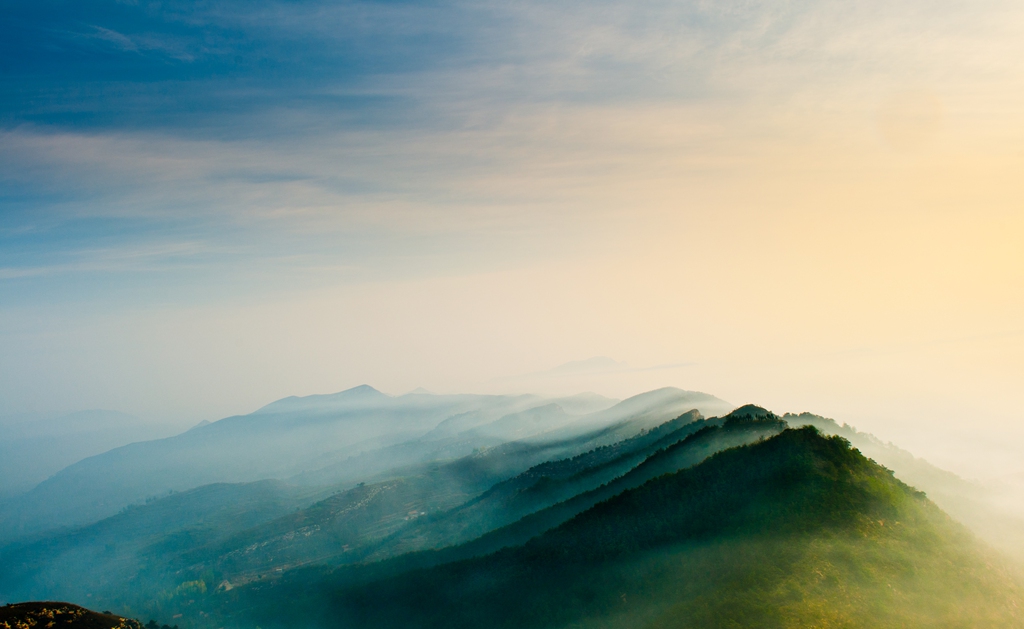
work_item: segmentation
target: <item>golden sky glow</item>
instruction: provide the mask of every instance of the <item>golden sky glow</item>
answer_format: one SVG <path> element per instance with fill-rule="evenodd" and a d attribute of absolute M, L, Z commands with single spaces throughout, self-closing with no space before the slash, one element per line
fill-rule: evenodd
<path fill-rule="evenodd" d="M 85 122 L 8 97 L 0 140 L 4 258 L 0 262 L 0 394 L 7 413 L 102 407 L 187 423 L 248 411 L 279 397 L 335 391 L 365 382 L 393 394 L 421 386 L 441 392 L 480 391 L 596 392 L 622 397 L 662 385 L 704 390 L 738 404 L 756 402 L 778 412 L 810 410 L 854 424 L 966 474 L 1024 474 L 1011 444 L 1024 438 L 1019 394 L 1024 374 L 1024 13 L 1018 2 L 805 3 L 775 4 L 526 4 L 469 11 L 446 4 L 422 20 L 460 30 L 460 47 L 423 43 L 423 63 L 380 62 L 380 70 L 345 73 L 331 58 L 303 83 L 245 75 L 232 82 L 191 74 L 135 87 L 146 99 L 81 102 Z M 334 15 L 267 5 L 253 37 L 278 29 L 337 43 L 318 22 Z M 624 361 L 629 369 L 556 378 L 541 373 L 559 364 L 595 356 Z M 46 68 L 4 80 L 27 93 L 45 93 Z M 142 46 L 95 34 L 91 40 L 138 57 Z M 380 8 L 381 33 L 416 22 Z M 283 95 L 317 86 L 299 102 Z"/>

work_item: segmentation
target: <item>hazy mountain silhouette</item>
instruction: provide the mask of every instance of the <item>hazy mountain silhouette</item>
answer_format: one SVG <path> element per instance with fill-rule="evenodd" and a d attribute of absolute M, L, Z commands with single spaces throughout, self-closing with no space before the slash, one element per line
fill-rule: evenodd
<path fill-rule="evenodd" d="M 39 598 L 102 602 L 105 608 L 179 621 L 194 628 L 291 626 L 299 616 L 305 626 L 711 626 L 961 626 L 1017 626 L 1018 577 L 903 480 L 909 480 L 960 509 L 979 507 L 962 520 L 988 521 L 980 502 L 967 500 L 971 485 L 865 433 L 812 414 L 778 416 L 752 404 L 706 420 L 696 408 L 671 416 L 680 406 L 730 407 L 716 398 L 671 388 L 616 402 L 595 395 L 551 400 L 533 396 L 436 396 L 418 392 L 394 399 L 365 386 L 339 394 L 282 400 L 226 424 L 226 435 L 244 437 L 250 425 L 263 440 L 287 433 L 330 435 L 339 422 L 421 423 L 415 436 L 331 462 L 336 452 L 304 464 L 312 468 L 281 481 L 212 484 L 159 496 L 88 526 L 23 539 L 0 548 L 0 600 Z M 814 431 L 845 436 L 859 451 Z M 896 476 L 861 455 L 861 451 L 896 471 Z M 200 434 L 220 422 L 188 431 Z"/>
<path fill-rule="evenodd" d="M 419 394 L 391 397 L 364 385 L 336 394 L 286 398 L 248 415 L 231 417 L 165 439 L 131 444 L 79 462 L 64 469 L 7 505 L 0 519 L 0 539 L 57 527 L 80 525 L 110 516 L 124 507 L 174 491 L 182 491 L 213 482 L 249 482 L 268 478 L 291 479 L 296 483 L 318 485 L 352 484 L 401 468 L 434 460 L 456 459 L 482 447 L 492 447 L 514 439 L 532 439 L 538 442 L 559 442 L 619 424 L 624 432 L 606 435 L 611 443 L 635 431 L 667 420 L 690 408 L 729 408 L 728 404 L 711 396 L 670 389 L 644 394 L 605 408 L 608 399 L 590 396 L 563 399 L 565 406 L 576 411 L 601 410 L 576 416 L 538 396 L 431 395 Z M 473 416 L 473 427 L 437 438 L 436 429 L 448 419 Z"/>
<path fill-rule="evenodd" d="M 629 471 L 648 456 L 705 425 L 694 410 L 653 430 L 645 430 L 646 419 L 631 420 L 563 441 L 511 442 L 444 464 L 428 464 L 401 470 L 401 475 L 340 492 L 280 483 L 217 484 L 165 497 L 71 533 L 53 535 L 38 541 L 12 545 L 0 550 L 0 560 L 12 567 L 0 574 L 0 594 L 9 598 L 72 597 L 107 589 L 117 592 L 130 574 L 148 564 L 148 576 L 134 579 L 132 587 L 137 599 L 143 591 L 154 595 L 188 573 L 196 577 L 211 569 L 229 583 L 249 580 L 262 574 L 314 562 L 351 562 L 374 556 L 392 556 L 408 550 L 449 545 L 490 530 Z M 545 491 L 522 493 L 513 504 L 493 499 L 530 477 L 546 487 Z M 594 447 L 607 440 L 607 433 L 629 433 L 635 436 L 611 446 Z M 328 492 L 335 495 L 291 515 L 284 515 L 292 506 L 301 506 Z M 551 475 L 563 477 L 560 491 L 552 491 Z M 483 502 L 473 499 L 494 486 Z M 435 523 L 424 532 L 416 524 Z M 468 513 L 473 513 L 471 527 L 464 524 Z M 560 462 L 541 463 L 569 456 Z M 474 505 L 468 509 L 459 509 L 465 503 Z"/>
<path fill-rule="evenodd" d="M 91 410 L 54 417 L 25 416 L 0 418 L 0 498 L 8 497 L 28 491 L 62 469 L 78 461 L 130 443 L 165 437 L 175 432 L 172 426 L 147 422 L 136 417 L 115 411 Z"/>

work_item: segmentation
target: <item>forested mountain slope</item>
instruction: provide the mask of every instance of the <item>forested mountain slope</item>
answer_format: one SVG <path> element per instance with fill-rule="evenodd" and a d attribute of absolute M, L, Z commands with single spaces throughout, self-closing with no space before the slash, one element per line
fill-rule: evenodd
<path fill-rule="evenodd" d="M 270 481 L 246 484 L 216 484 L 168 496 L 84 528 L 0 547 L 0 598 L 15 600 L 46 598 L 99 601 L 113 608 L 136 608 L 152 600 L 183 595 L 185 584 L 202 582 L 204 588 L 231 587 L 297 567 L 318 563 L 341 564 L 397 555 L 408 550 L 448 546 L 500 527 L 524 515 L 624 474 L 660 448 L 680 440 L 705 424 L 693 410 L 648 431 L 649 416 L 628 419 L 581 436 L 553 441 L 510 442 L 446 463 L 433 463 L 396 470 L 395 475 L 338 491 Z M 607 441 L 609 433 L 633 435 L 610 446 L 594 446 Z M 466 513 L 472 514 L 471 527 L 464 526 Z"/>
<path fill-rule="evenodd" d="M 655 423 L 689 394 L 662 389 L 597 412 L 606 418 L 581 433 L 570 424 L 445 461 L 430 460 L 396 467 L 356 485 L 320 486 L 277 481 L 210 485 L 156 499 L 89 526 L 25 540 L 0 548 L 0 601 L 52 598 L 84 602 L 193 629 L 305 626 L 726 627 L 1018 627 L 1021 590 L 1017 576 L 928 500 L 840 438 L 824 436 L 815 428 L 787 429 L 787 421 L 845 435 L 885 462 L 894 461 L 913 478 L 931 482 L 947 475 L 887 443 L 809 413 L 781 418 L 752 404 L 706 420 L 695 410 Z M 549 415 L 562 422 L 563 411 L 544 405 L 495 419 L 503 430 L 542 425 Z M 471 433 L 488 424 L 475 417 L 457 416 L 441 432 Z M 331 401 L 296 399 L 287 402 L 306 410 Z M 421 439 L 455 443 L 437 432 Z"/>
<path fill-rule="evenodd" d="M 1024 563 L 1024 521 L 1017 515 L 1000 508 L 991 489 L 977 482 L 967 480 L 917 457 L 893 444 L 884 442 L 868 433 L 861 432 L 846 424 L 840 424 L 834 420 L 805 412 L 798 414 L 785 414 L 784 419 L 792 426 L 813 425 L 825 434 L 842 436 L 847 439 L 866 456 L 893 470 L 898 478 L 922 491 L 945 512 L 967 526 L 992 546 Z"/>
<path fill-rule="evenodd" d="M 601 503 L 522 546 L 474 559 L 377 579 L 372 570 L 298 571 L 281 579 L 234 590 L 221 596 L 218 622 L 234 625 L 384 627 L 973 627 L 1024 627 L 1024 600 L 1017 577 L 917 491 L 899 481 L 837 437 L 827 438 L 810 427 L 788 430 L 761 442 L 720 452 L 697 466 L 659 477 Z"/>

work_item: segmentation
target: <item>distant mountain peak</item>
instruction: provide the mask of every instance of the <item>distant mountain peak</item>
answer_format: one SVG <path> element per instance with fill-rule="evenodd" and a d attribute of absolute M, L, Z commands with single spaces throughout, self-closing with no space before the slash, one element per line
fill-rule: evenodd
<path fill-rule="evenodd" d="M 297 412 L 303 410 L 311 410 L 315 409 L 328 410 L 339 405 L 350 406 L 372 405 L 392 400 L 392 396 L 383 393 L 369 385 L 363 384 L 333 394 L 317 394 L 305 396 L 290 396 L 271 403 L 257 410 L 257 414 L 268 413 Z"/>
<path fill-rule="evenodd" d="M 341 397 L 379 397 L 383 398 L 390 397 L 371 386 L 366 384 L 362 384 L 340 392 L 334 395 Z"/>
<path fill-rule="evenodd" d="M 621 404 L 658 399 L 667 399 L 684 398 L 698 400 L 715 400 L 726 404 L 725 402 L 709 394 L 697 391 L 691 391 L 669 386 L 660 388 L 638 394 L 624 400 Z"/>
<path fill-rule="evenodd" d="M 774 419 L 778 417 L 775 414 L 762 407 L 752 404 L 747 404 L 736 409 L 729 413 L 727 417 L 736 418 L 744 417 L 749 418 L 763 419 L 765 418 Z"/>

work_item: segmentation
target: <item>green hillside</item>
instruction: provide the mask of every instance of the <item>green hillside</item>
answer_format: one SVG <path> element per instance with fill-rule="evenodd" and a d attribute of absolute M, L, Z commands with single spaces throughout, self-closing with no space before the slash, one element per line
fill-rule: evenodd
<path fill-rule="evenodd" d="M 787 429 L 787 422 L 757 406 L 745 406 L 724 417 L 705 420 L 695 411 L 649 429 L 626 423 L 560 442 L 506 444 L 452 461 L 407 468 L 395 476 L 342 491 L 296 511 L 316 490 L 274 482 L 212 486 L 169 496 L 83 529 L 0 551 L 0 586 L 20 600 L 57 596 L 192 629 L 325 627 L 1024 627 L 1017 615 L 1024 605 L 1017 576 L 928 500 L 838 437 L 827 437 L 813 427 Z M 632 431 L 632 436 L 603 445 L 608 432 Z"/>
<path fill-rule="evenodd" d="M 526 516 L 609 483 L 629 472 L 659 450 L 678 443 L 709 424 L 697 411 L 690 411 L 673 420 L 624 440 L 590 450 L 572 457 L 543 462 L 522 473 L 496 484 L 482 494 L 454 509 L 420 521 L 400 532 L 374 550 L 368 559 L 376 560 L 414 551 L 449 546 L 464 542 L 516 521 Z"/>
<path fill-rule="evenodd" d="M 1024 565 L 1024 519 L 1001 507 L 998 490 L 975 481 L 970 481 L 935 466 L 890 443 L 886 443 L 870 434 L 861 432 L 846 424 L 841 425 L 834 420 L 809 413 L 785 414 L 783 418 L 790 426 L 813 425 L 825 434 L 842 436 L 866 456 L 893 470 L 898 478 L 913 486 L 926 492 L 930 500 L 955 519 L 968 527 L 988 544 Z"/>
<path fill-rule="evenodd" d="M 479 558 L 377 579 L 372 570 L 300 571 L 219 596 L 218 625 L 386 627 L 936 627 L 1024 627 L 1024 593 L 1014 575 L 924 497 L 836 437 L 826 438 L 812 428 L 791 429 L 757 443 L 721 452 L 694 467 L 660 477 L 603 502 L 522 546 Z"/>
<path fill-rule="evenodd" d="M 440 551 L 432 561 L 460 559 L 487 554 L 508 547 L 521 545 L 605 500 L 657 477 L 693 466 L 719 451 L 753 442 L 775 435 L 785 429 L 786 423 L 761 408 L 762 416 L 739 415 L 692 422 L 651 445 L 640 463 L 625 473 L 598 486 L 581 484 L 580 479 L 594 480 L 590 470 L 577 474 L 561 482 L 542 477 L 536 484 L 521 491 L 505 503 L 505 523 L 510 521 L 509 514 L 520 514 L 521 519 L 486 533 L 467 543 Z M 580 493 L 573 494 L 564 490 L 575 487 Z M 552 496 L 567 498 L 556 504 Z"/>

